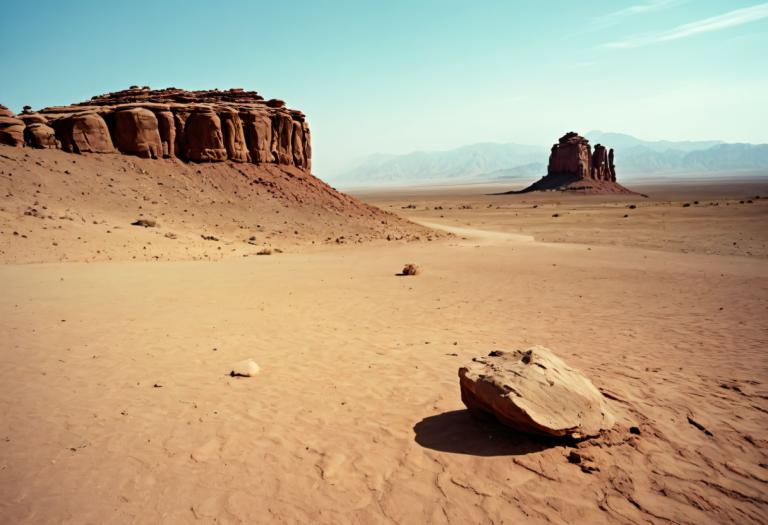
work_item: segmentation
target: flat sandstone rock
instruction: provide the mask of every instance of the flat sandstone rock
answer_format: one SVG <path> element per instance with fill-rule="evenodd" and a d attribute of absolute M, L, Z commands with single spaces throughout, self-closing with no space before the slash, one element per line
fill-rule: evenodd
<path fill-rule="evenodd" d="M 468 364 L 459 369 L 460 384 L 462 401 L 473 414 L 492 414 L 502 423 L 518 431 L 552 437 L 568 437 L 578 439 L 599 434 L 603 430 L 610 429 L 614 423 L 614 418 L 609 409 L 605 398 L 589 379 L 578 370 L 569 366 L 548 349 L 541 346 L 535 346 L 525 350 L 505 351 L 495 351 L 487 356 L 475 358 Z"/>

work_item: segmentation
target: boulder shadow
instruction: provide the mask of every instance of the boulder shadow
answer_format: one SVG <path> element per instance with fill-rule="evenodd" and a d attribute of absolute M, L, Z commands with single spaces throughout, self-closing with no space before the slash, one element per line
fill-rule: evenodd
<path fill-rule="evenodd" d="M 455 410 L 424 418 L 413 427 L 416 442 L 423 447 L 438 451 L 479 456 L 508 456 L 523 455 L 542 451 L 555 446 L 563 446 L 562 441 L 520 433 L 502 425 L 493 418 L 476 418 L 467 410 Z"/>

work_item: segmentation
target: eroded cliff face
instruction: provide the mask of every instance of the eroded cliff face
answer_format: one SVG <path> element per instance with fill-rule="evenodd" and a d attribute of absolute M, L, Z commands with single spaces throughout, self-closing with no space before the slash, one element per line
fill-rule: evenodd
<path fill-rule="evenodd" d="M 66 106 L 44 108 L 35 113 L 28 107 L 18 117 L 0 105 L 0 143 L 16 146 L 29 146 L 39 148 L 58 148 L 75 153 L 111 153 L 116 151 L 145 158 L 175 158 L 195 162 L 217 162 L 226 161 L 289 165 L 311 171 L 311 147 L 309 126 L 303 113 L 285 107 L 284 101 L 274 99 L 265 101 L 259 94 L 240 89 L 199 91 L 189 91 L 173 88 L 158 90 L 133 87 L 127 90 L 93 97 L 90 101 Z"/>
<path fill-rule="evenodd" d="M 593 152 L 591 166 L 591 177 L 596 180 L 612 181 L 616 182 L 615 167 L 613 164 L 613 149 L 608 150 L 604 145 L 596 144 Z"/>
<path fill-rule="evenodd" d="M 23 138 L 25 125 L 23 121 L 16 117 L 14 115 L 9 109 L 2 105 L 0 105 L 0 144 L 4 144 L 12 146 L 21 146 L 25 143 Z"/>
<path fill-rule="evenodd" d="M 580 178 L 590 178 L 591 156 L 591 152 L 588 140 L 571 131 L 560 138 L 558 143 L 552 146 L 548 167 L 548 175 L 557 174 L 568 174 Z"/>

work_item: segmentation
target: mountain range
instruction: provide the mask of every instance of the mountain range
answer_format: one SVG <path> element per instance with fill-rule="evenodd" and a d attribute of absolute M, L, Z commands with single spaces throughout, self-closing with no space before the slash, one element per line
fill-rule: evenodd
<path fill-rule="evenodd" d="M 479 143 L 444 151 L 420 151 L 399 155 L 374 154 L 368 157 L 351 169 L 334 177 L 329 177 L 335 184 L 346 187 L 359 186 L 484 182 L 511 180 L 534 180 L 545 174 L 550 147 L 507 143 Z M 591 131 L 585 135 L 593 145 L 599 143 L 615 149 L 615 161 L 619 175 L 637 179 L 643 176 L 659 176 L 681 174 L 721 175 L 736 172 L 765 170 L 768 176 L 768 144 L 726 143 L 722 141 L 647 141 L 622 133 Z"/>

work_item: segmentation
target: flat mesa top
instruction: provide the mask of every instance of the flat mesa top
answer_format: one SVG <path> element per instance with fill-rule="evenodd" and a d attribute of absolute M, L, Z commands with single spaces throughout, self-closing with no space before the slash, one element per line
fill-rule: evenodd
<path fill-rule="evenodd" d="M 141 88 L 135 86 L 128 89 L 94 96 L 88 101 L 79 103 L 75 105 L 105 105 L 129 102 L 177 102 L 182 103 L 205 102 L 233 102 L 256 103 L 261 102 L 274 104 L 281 102 L 275 99 L 267 101 L 255 91 L 247 91 L 241 88 L 189 91 L 173 87 L 157 90 L 153 90 L 146 86 Z"/>

